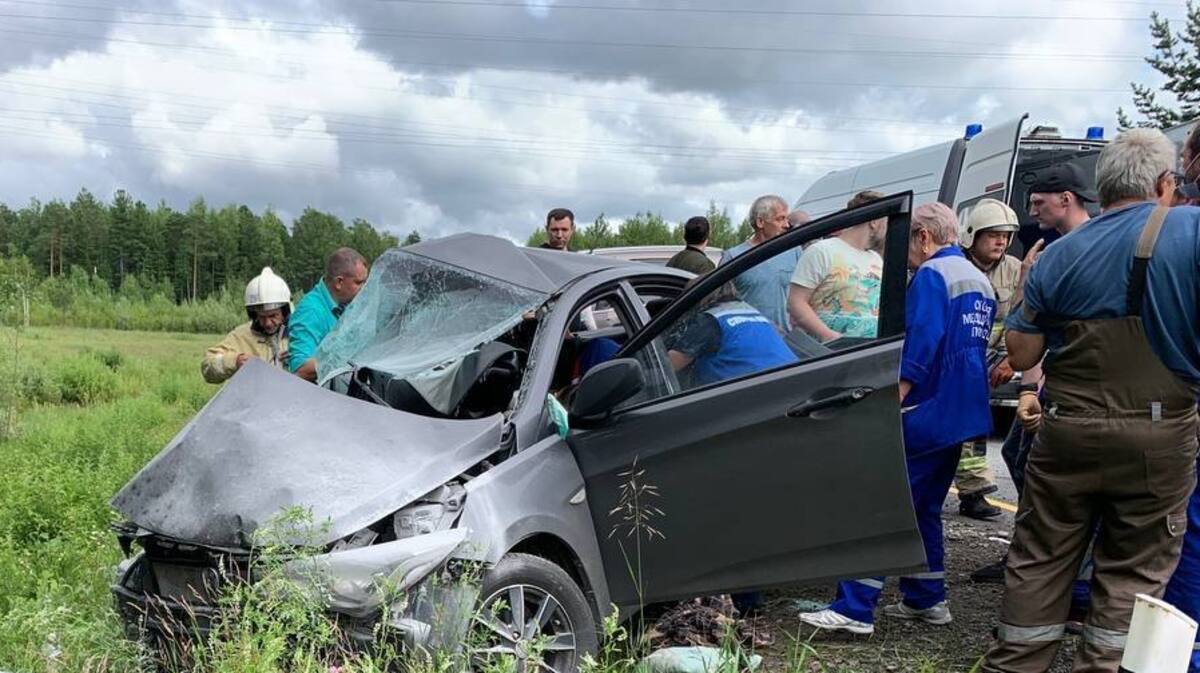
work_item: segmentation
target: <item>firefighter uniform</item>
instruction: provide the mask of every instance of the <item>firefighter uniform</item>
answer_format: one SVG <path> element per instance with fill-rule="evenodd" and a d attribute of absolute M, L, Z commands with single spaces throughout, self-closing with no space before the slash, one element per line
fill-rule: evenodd
<path fill-rule="evenodd" d="M 1025 306 L 1008 322 L 1011 330 L 1045 335 L 1046 347 L 1043 419 L 1030 452 L 1006 573 L 1006 589 L 995 644 L 988 653 L 982 670 L 1008 673 L 1045 672 L 1052 663 L 1067 620 L 1071 586 L 1096 528 L 1091 609 L 1085 622 L 1074 671 L 1118 671 L 1136 593 L 1160 596 L 1177 563 L 1186 523 L 1186 505 L 1195 483 L 1197 373 L 1200 369 L 1195 317 L 1200 306 L 1195 270 L 1200 257 L 1197 232 L 1200 210 L 1168 214 L 1168 209 L 1143 203 L 1108 211 L 1046 251 L 1032 270 L 1025 291 Z M 1156 246 L 1161 231 L 1170 241 Z"/>
<path fill-rule="evenodd" d="M 233 376 L 237 369 L 236 361 L 239 354 L 248 354 L 263 360 L 272 365 L 282 368 L 284 364 L 280 356 L 287 351 L 287 339 L 281 331 L 273 335 L 267 335 L 255 329 L 253 322 L 246 322 L 228 333 L 220 343 L 207 349 L 201 363 L 201 372 L 206 382 L 213 383 L 221 383 Z"/>

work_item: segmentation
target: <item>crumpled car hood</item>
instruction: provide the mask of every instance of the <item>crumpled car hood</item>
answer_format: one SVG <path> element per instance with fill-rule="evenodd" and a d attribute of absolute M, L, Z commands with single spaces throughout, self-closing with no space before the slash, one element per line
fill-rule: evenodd
<path fill-rule="evenodd" d="M 218 547 L 248 548 L 252 533 L 286 508 L 296 506 L 311 509 L 314 529 L 303 541 L 322 546 L 360 530 L 462 473 L 499 448 L 503 416 L 474 420 L 439 420 L 402 412 L 336 394 L 252 358 L 186 427 L 110 501 L 113 507 L 139 527 L 180 540 Z"/>

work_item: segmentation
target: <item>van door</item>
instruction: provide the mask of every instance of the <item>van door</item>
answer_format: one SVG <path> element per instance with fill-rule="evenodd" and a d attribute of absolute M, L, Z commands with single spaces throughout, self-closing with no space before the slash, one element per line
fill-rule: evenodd
<path fill-rule="evenodd" d="M 1023 124 L 1028 117 L 1027 112 L 1019 118 L 980 133 L 968 141 L 953 205 L 961 220 L 965 209 L 982 198 L 990 197 L 1006 202 L 1013 175 L 1019 140 Z"/>

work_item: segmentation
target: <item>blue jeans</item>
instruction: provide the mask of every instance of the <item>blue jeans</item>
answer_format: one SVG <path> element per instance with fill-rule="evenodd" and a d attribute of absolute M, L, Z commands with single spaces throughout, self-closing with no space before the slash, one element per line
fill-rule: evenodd
<path fill-rule="evenodd" d="M 956 471 L 961 451 L 961 443 L 907 460 L 909 479 L 914 508 L 926 555 L 928 571 L 901 577 L 899 583 L 906 605 L 916 609 L 925 609 L 944 601 L 946 597 L 945 584 L 944 547 L 941 513 Z M 882 592 L 885 577 L 876 577 L 839 582 L 837 596 L 830 608 L 843 615 L 862 622 L 874 623 L 874 609 Z"/>
<path fill-rule="evenodd" d="M 1014 419 L 1002 446 L 1001 455 L 1019 495 L 1023 489 L 1025 465 L 1027 461 L 1028 454 L 1034 438 L 1034 433 L 1026 433 L 1018 419 Z"/>

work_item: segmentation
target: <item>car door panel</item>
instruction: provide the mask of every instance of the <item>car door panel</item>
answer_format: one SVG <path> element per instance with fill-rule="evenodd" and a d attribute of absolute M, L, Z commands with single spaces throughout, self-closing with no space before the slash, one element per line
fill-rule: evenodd
<path fill-rule="evenodd" d="M 568 441 L 579 462 L 614 602 L 624 607 L 691 596 L 780 585 L 796 581 L 905 571 L 923 567 L 925 559 L 909 495 L 901 431 L 897 384 L 903 331 L 903 268 L 894 261 L 884 264 L 901 304 L 881 313 L 881 338 L 850 350 L 657 399 L 620 411 L 601 427 L 573 432 Z M 697 294 L 688 292 L 631 339 L 632 349 L 654 350 L 660 340 L 655 337 Z M 889 254 L 906 246 L 911 197 L 890 197 Z M 835 213 L 831 226 L 848 226 L 879 216 L 865 211 L 853 217 Z M 830 227 L 816 223 L 803 235 L 815 238 L 831 232 Z M 721 284 L 722 269 L 717 270 L 711 283 Z M 647 367 L 659 358 L 638 358 Z M 783 250 L 789 244 L 772 242 L 773 248 Z"/>
<path fill-rule="evenodd" d="M 901 342 L 895 341 L 844 357 L 823 360 L 644 406 L 620 415 L 609 425 L 593 432 L 588 444 L 605 444 L 604 450 L 576 450 L 587 485 L 587 497 L 597 526 L 613 599 L 622 606 L 638 601 L 633 575 L 641 576 L 646 602 L 789 583 L 797 580 L 853 576 L 922 568 L 924 556 L 911 510 L 899 426 L 896 378 Z M 618 504 L 634 460 L 643 481 L 661 495 L 647 498 L 641 505 L 663 511 L 646 523 L 663 535 L 636 545 L 638 533 Z M 851 405 L 803 418 L 788 417 L 789 408 L 823 390 L 864 386 L 875 390 Z M 596 433 L 629 440 L 623 450 Z"/>

